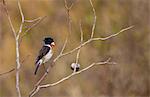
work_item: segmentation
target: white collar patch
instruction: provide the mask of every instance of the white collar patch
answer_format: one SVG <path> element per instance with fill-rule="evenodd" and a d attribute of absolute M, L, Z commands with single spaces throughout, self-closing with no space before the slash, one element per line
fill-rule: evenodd
<path fill-rule="evenodd" d="M 52 47 L 48 44 L 43 45 L 46 46 L 47 46 L 51 48 Z"/>

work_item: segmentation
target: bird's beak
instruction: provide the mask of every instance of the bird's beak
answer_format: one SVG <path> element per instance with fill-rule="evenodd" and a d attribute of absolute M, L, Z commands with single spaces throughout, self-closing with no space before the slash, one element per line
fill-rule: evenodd
<path fill-rule="evenodd" d="M 54 48 L 55 44 L 54 41 L 53 43 L 52 41 L 51 46 L 53 46 Z"/>

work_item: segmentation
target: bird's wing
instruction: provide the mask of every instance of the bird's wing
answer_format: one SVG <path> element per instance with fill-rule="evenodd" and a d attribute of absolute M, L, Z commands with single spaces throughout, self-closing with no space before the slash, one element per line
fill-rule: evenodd
<path fill-rule="evenodd" d="M 51 47 L 45 46 L 43 46 L 41 50 L 40 49 L 39 54 L 36 60 L 35 64 L 37 64 L 39 60 L 43 58 L 43 56 L 44 56 L 49 52 L 50 48 Z"/>

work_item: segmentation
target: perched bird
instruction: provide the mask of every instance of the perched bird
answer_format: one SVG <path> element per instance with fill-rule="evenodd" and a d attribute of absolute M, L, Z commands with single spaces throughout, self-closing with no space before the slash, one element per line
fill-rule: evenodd
<path fill-rule="evenodd" d="M 42 63 L 44 67 L 44 63 L 45 63 L 52 57 L 53 53 L 53 48 L 55 45 L 54 41 L 51 37 L 47 37 L 42 41 L 44 41 L 44 45 L 43 46 L 39 52 L 39 54 L 37 58 L 36 59 L 36 63 L 35 61 L 36 68 L 34 74 L 36 75 L 37 72 L 40 65 L 41 67 Z"/>
<path fill-rule="evenodd" d="M 80 68 L 80 64 L 74 63 L 71 64 L 71 69 L 76 72 L 79 71 Z"/>

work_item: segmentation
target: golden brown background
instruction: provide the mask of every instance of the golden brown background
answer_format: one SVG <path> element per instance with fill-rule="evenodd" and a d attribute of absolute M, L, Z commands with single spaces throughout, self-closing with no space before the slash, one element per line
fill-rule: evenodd
<path fill-rule="evenodd" d="M 104 96 L 137 97 L 146 97 L 150 96 L 150 63 L 149 65 L 150 54 L 149 49 L 150 51 L 150 34 L 149 36 L 150 28 L 150 4 L 149 0 L 92 0 L 96 11 L 97 19 L 96 27 L 95 32 L 95 37 L 103 37 L 117 32 L 123 28 L 134 25 L 134 28 L 123 33 L 116 37 L 110 39 L 106 41 L 99 41 L 93 42 L 89 44 L 81 49 L 81 53 L 80 60 L 81 68 L 83 68 L 91 64 L 91 63 L 101 61 L 111 57 L 113 61 L 117 62 L 117 65 L 113 65 L 97 66 L 60 84 L 56 86 L 40 90 L 40 91 L 35 97 L 94 97 Z M 44 72 L 43 68 L 41 68 L 36 77 L 33 73 L 35 68 L 34 65 L 34 61 L 42 45 L 42 41 L 45 36 L 49 36 L 53 37 L 57 46 L 55 50 L 54 57 L 57 56 L 61 49 L 65 40 L 66 33 L 68 33 L 67 22 L 67 16 L 63 0 L 21 0 L 22 9 L 26 19 L 31 19 L 36 18 L 42 16 L 47 16 L 43 21 L 31 30 L 28 33 L 23 39 L 20 47 L 21 61 L 28 56 L 27 60 L 21 65 L 20 76 L 20 84 L 21 92 L 23 96 L 28 96 L 29 92 L 32 90 L 34 85 Z M 93 20 L 93 16 L 92 9 L 88 0 L 67 0 L 70 2 L 76 2 L 71 10 L 70 14 L 72 21 L 72 30 L 67 47 L 65 51 L 69 51 L 79 45 L 80 39 L 79 21 L 81 20 L 82 22 L 84 34 L 84 42 L 90 37 Z M 1 1 L 0 4 L 0 73 L 7 71 L 16 66 L 15 61 L 15 41 L 12 33 L 5 13 Z M 68 75 L 72 72 L 70 69 L 70 64 L 75 61 L 76 53 L 73 54 L 64 57 L 57 61 L 56 65 L 51 69 L 47 77 L 43 83 L 52 83 Z M 15 78 L 15 71 L 8 74 L 0 77 L 0 97 L 16 97 Z M 21 19 L 16 0 L 7 0 L 8 9 L 14 25 L 16 30 L 19 27 Z M 29 23 L 24 26 L 31 24 Z"/>

